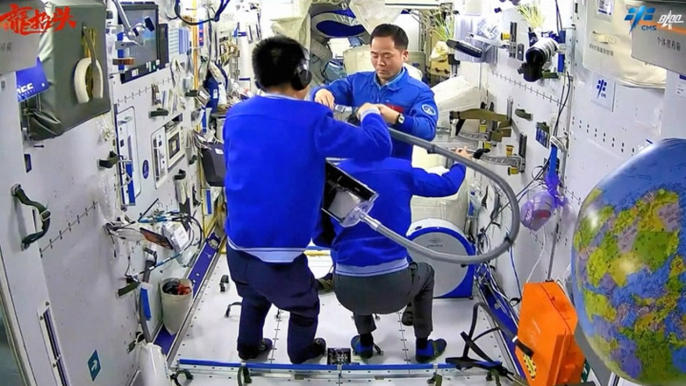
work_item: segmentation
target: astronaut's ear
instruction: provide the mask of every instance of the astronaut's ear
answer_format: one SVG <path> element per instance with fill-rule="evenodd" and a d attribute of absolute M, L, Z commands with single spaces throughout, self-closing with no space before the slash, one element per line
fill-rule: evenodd
<path fill-rule="evenodd" d="M 409 52 L 408 50 L 404 50 L 401 54 L 401 57 L 404 62 L 406 62 L 409 58 Z"/>

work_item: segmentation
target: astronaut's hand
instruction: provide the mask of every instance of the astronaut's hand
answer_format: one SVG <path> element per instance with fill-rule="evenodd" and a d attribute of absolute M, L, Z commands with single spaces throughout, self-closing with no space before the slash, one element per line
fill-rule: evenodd
<path fill-rule="evenodd" d="M 468 152 L 468 148 L 465 146 L 462 148 L 458 148 L 454 150 L 455 153 L 460 156 L 471 160 L 473 158 L 471 154 Z"/>
<path fill-rule="evenodd" d="M 326 106 L 332 109 L 334 108 L 334 97 L 332 93 L 328 90 L 326 89 L 320 89 L 320 90 L 316 92 L 314 99 L 315 102 Z"/>
<path fill-rule="evenodd" d="M 387 106 L 382 104 L 379 104 L 375 106 L 377 106 L 385 122 L 392 125 L 396 123 L 400 114 L 400 113 Z"/>
<path fill-rule="evenodd" d="M 357 109 L 356 114 L 359 120 L 360 119 L 361 121 L 361 116 L 364 111 L 371 109 L 378 110 L 378 106 L 373 104 L 367 103 L 366 103 Z"/>

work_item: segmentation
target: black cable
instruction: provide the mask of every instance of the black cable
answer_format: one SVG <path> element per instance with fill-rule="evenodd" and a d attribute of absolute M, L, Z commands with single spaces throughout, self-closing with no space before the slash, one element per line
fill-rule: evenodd
<path fill-rule="evenodd" d="M 553 135 L 557 135 L 557 131 L 562 113 L 568 101 L 572 89 L 571 80 L 569 74 L 565 74 L 568 83 L 571 83 L 567 85 L 563 84 L 560 99 L 562 102 L 558 110 L 558 113 L 553 131 Z M 565 94 L 565 86 L 567 86 L 566 95 Z M 562 100 L 562 95 L 565 95 L 564 100 Z"/>
<path fill-rule="evenodd" d="M 517 193 L 517 197 L 518 196 L 529 189 L 533 184 L 541 179 L 544 175 L 547 170 L 550 161 L 546 160 L 545 164 L 541 168 L 541 169 L 535 178 L 526 185 Z M 503 210 L 509 207 L 511 203 L 507 201 L 507 203 L 498 209 L 492 217 L 496 218 L 501 214 Z M 496 224 L 493 218 L 481 232 L 486 233 L 491 226 Z M 521 197 L 519 200 L 521 201 Z M 559 121 L 559 114 L 558 119 Z"/>
<path fill-rule="evenodd" d="M 560 10 L 559 7 L 558 0 L 555 0 L 556 13 L 557 21 L 558 35 L 563 28 L 563 27 Z"/>
<path fill-rule="evenodd" d="M 493 327 L 481 333 L 472 339 L 473 342 L 475 342 L 482 337 L 494 332 L 500 331 L 500 328 L 498 327 Z"/>

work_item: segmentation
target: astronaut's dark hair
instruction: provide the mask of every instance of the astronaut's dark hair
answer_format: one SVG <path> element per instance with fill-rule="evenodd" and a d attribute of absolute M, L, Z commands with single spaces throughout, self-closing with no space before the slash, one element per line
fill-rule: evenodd
<path fill-rule="evenodd" d="M 284 36 L 275 36 L 262 40 L 257 44 L 252 53 L 252 66 L 257 82 L 262 89 L 266 89 L 290 85 L 293 78 L 300 65 L 306 60 L 304 50 L 301 44 L 295 40 Z"/>
<path fill-rule="evenodd" d="M 371 36 L 372 42 L 375 37 L 391 37 L 394 42 L 395 47 L 399 50 L 403 51 L 407 49 L 409 44 L 409 40 L 407 35 L 405 31 L 400 27 L 396 25 L 392 24 L 380 24 L 372 31 Z"/>

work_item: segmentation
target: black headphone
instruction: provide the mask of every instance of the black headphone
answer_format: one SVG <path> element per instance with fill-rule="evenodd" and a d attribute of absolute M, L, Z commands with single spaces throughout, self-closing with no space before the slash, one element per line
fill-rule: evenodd
<path fill-rule="evenodd" d="M 295 90 L 300 91 L 305 89 L 311 83 L 312 79 L 312 73 L 308 69 L 306 64 L 308 55 L 307 51 L 303 48 L 303 58 L 296 69 L 293 77 L 291 80 L 291 85 Z"/>

